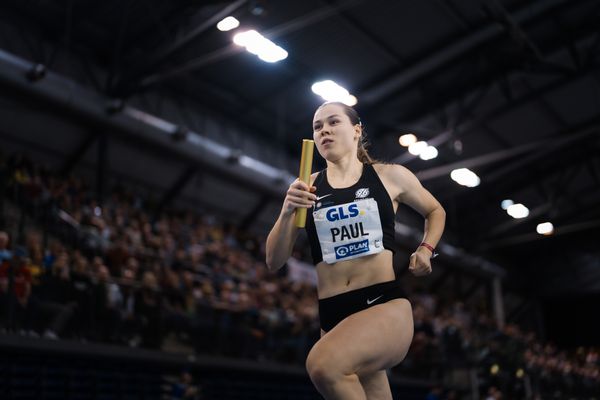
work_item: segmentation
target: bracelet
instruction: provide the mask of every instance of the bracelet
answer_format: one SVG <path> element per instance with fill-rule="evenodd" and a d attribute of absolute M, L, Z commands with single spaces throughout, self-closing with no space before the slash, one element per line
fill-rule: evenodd
<path fill-rule="evenodd" d="M 418 246 L 420 247 L 424 247 L 431 251 L 432 255 L 431 258 L 434 258 L 438 256 L 438 253 L 435 252 L 435 248 L 429 244 L 425 242 L 423 242 Z"/>

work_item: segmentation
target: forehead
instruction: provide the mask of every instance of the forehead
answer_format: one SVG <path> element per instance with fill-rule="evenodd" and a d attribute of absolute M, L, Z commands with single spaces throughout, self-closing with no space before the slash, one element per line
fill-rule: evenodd
<path fill-rule="evenodd" d="M 346 116 L 343 107 L 335 104 L 331 104 L 320 107 L 317 111 L 316 110 L 313 120 L 314 121 L 322 120 L 327 118 L 332 115 L 336 114 L 340 116 Z"/>

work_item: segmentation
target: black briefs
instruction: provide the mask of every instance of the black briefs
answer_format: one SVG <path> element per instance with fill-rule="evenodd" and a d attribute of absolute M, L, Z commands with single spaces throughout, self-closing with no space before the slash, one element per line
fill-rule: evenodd
<path fill-rule="evenodd" d="M 397 280 L 393 280 L 353 290 L 330 297 L 319 300 L 319 313 L 321 329 L 327 332 L 334 328 L 340 322 L 347 317 L 353 314 L 378 304 L 381 304 L 396 298 L 407 298 L 407 296 Z"/>

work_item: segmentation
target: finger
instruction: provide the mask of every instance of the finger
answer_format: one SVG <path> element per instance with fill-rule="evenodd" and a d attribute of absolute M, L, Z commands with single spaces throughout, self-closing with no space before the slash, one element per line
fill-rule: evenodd
<path fill-rule="evenodd" d="M 316 203 L 313 200 L 307 199 L 300 197 L 291 197 L 292 196 L 288 197 L 288 199 L 289 202 L 294 202 L 292 203 L 297 204 L 305 206 L 312 206 Z"/>
<path fill-rule="evenodd" d="M 410 269 L 414 269 L 416 266 L 416 253 L 412 253 L 410 257 L 409 263 L 409 267 Z"/>
<path fill-rule="evenodd" d="M 317 188 L 315 186 L 311 186 L 310 188 L 310 192 L 316 192 Z"/>
<path fill-rule="evenodd" d="M 302 204 L 313 205 L 315 204 L 315 199 L 302 196 L 288 196 L 288 199 Z"/>
<path fill-rule="evenodd" d="M 298 180 L 291 185 L 291 186 L 298 189 L 308 192 L 310 188 L 309 188 L 308 184 L 302 181 Z"/>
<path fill-rule="evenodd" d="M 298 202 L 291 200 L 290 199 L 289 204 L 292 206 L 296 208 L 310 208 L 314 205 L 312 203 L 308 203 Z"/>
<path fill-rule="evenodd" d="M 308 199 L 314 201 L 316 200 L 316 195 L 313 194 L 307 191 L 302 190 L 298 189 L 294 189 L 290 188 L 289 190 L 288 188 L 288 195 L 299 199 Z"/>

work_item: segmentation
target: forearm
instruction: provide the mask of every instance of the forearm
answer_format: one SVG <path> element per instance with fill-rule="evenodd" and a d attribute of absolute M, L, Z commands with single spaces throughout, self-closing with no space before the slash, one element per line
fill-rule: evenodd
<path fill-rule="evenodd" d="M 271 270 L 276 270 L 282 267 L 292 254 L 293 247 L 298 234 L 298 228 L 294 225 L 295 213 L 287 214 L 282 212 L 272 229 L 267 238 L 266 247 L 266 261 L 267 267 Z"/>
<path fill-rule="evenodd" d="M 423 242 L 428 244 L 435 248 L 440 240 L 444 230 L 445 224 L 446 215 L 445 210 L 440 206 L 425 216 L 425 221 Z"/>

